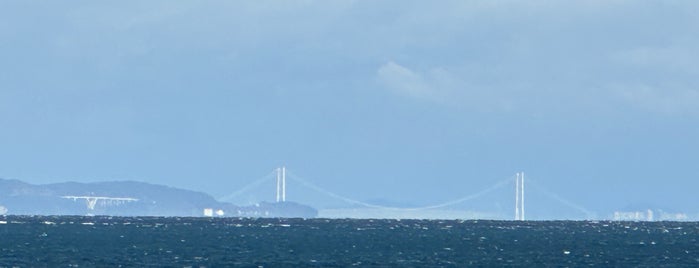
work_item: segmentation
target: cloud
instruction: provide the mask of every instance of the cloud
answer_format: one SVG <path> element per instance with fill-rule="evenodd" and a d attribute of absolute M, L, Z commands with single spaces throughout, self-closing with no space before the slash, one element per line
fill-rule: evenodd
<path fill-rule="evenodd" d="M 421 100 L 445 103 L 458 96 L 463 98 L 470 87 L 465 81 L 458 79 L 449 71 L 444 68 L 432 68 L 426 71 L 417 71 L 391 61 L 377 68 L 377 79 L 384 87 L 396 94 Z"/>
<path fill-rule="evenodd" d="M 357 81 L 370 83 L 378 81 L 382 87 L 399 96 L 421 101 L 487 110 L 537 109 L 550 115 L 575 108 L 587 112 L 588 106 L 603 102 L 618 104 L 619 96 L 629 105 L 636 105 L 645 93 L 631 87 L 624 93 L 604 86 L 610 84 L 666 85 L 674 81 L 692 81 L 699 72 L 696 27 L 697 4 L 674 2 L 593 1 L 575 2 L 546 1 L 534 3 L 503 1 L 444 1 L 437 5 L 420 1 L 372 2 L 348 1 L 293 1 L 282 4 L 273 1 L 229 2 L 206 1 L 196 4 L 172 3 L 168 1 L 134 2 L 120 8 L 99 4 L 57 5 L 48 12 L 30 16 L 9 8 L 0 11 L 0 39 L 9 41 L 1 43 L 0 57 L 20 66 L 0 65 L 1 78 L 20 85 L 28 84 L 18 78 L 24 73 L 39 77 L 54 88 L 88 84 L 84 80 L 95 79 L 93 83 L 131 87 L 144 76 L 154 81 L 176 79 L 173 73 L 208 74 L 232 77 L 237 81 L 271 81 L 275 84 L 291 85 L 317 81 L 347 85 Z M 675 98 L 691 100 L 692 91 L 669 93 L 656 89 L 654 95 L 659 103 Z M 135 86 L 151 86 L 145 82 Z M 644 97 L 650 104 L 654 98 Z"/>
<path fill-rule="evenodd" d="M 395 93 L 419 99 L 438 100 L 438 90 L 435 85 L 421 74 L 393 62 L 388 62 L 378 69 L 377 73 L 379 81 Z"/>
<path fill-rule="evenodd" d="M 645 84 L 629 84 L 625 85 L 614 85 L 610 87 L 621 99 L 630 104 L 640 108 L 668 115 L 693 114 L 699 114 L 699 90 L 679 85 L 675 85 L 653 86 Z"/>
<path fill-rule="evenodd" d="M 495 81 L 488 79 L 479 79 L 478 76 L 489 76 L 488 71 L 476 70 L 471 67 L 464 69 L 448 69 L 444 67 L 434 67 L 423 71 L 412 69 L 394 62 L 390 61 L 378 68 L 376 74 L 378 82 L 387 90 L 396 95 L 404 97 L 459 109 L 484 112 L 509 112 L 518 108 L 518 101 L 527 102 L 521 93 L 524 86 L 519 85 L 517 81 L 512 82 L 502 79 Z"/>
<path fill-rule="evenodd" d="M 699 114 L 699 90 L 693 82 L 695 77 L 699 72 L 699 66 L 697 59 L 696 41 L 684 38 L 670 45 L 639 46 L 618 51 L 611 56 L 614 66 L 618 70 L 614 82 L 607 87 L 613 95 L 628 104 L 646 110 L 668 115 Z"/>
<path fill-rule="evenodd" d="M 627 49 L 615 53 L 612 58 L 622 64 L 643 68 L 651 68 L 657 70 L 666 70 L 681 74 L 686 73 L 695 75 L 699 73 L 699 63 L 694 55 L 699 55 L 699 51 L 695 45 L 696 41 L 685 41 L 682 45 L 662 46 L 645 46 Z"/>

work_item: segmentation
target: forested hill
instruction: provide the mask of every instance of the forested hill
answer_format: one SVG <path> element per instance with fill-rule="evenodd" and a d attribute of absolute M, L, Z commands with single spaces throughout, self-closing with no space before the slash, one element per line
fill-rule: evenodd
<path fill-rule="evenodd" d="M 30 215 L 87 215 L 140 216 L 203 216 L 205 209 L 209 208 L 216 212 L 223 212 L 223 216 L 264 217 L 302 217 L 306 218 L 315 217 L 317 213 L 315 209 L 291 202 L 281 203 L 264 203 L 258 206 L 242 207 L 232 204 L 218 201 L 206 193 L 134 181 L 120 181 L 85 183 L 69 182 L 40 185 L 31 184 L 17 180 L 0 179 L 0 206 L 5 208 L 7 214 Z M 93 201 L 94 205 L 91 209 L 89 201 Z"/>

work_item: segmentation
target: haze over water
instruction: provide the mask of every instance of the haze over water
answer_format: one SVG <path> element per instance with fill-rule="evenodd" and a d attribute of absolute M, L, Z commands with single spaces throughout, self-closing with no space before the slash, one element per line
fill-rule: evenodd
<path fill-rule="evenodd" d="M 0 177 L 38 184 L 71 181 L 135 180 L 206 192 L 216 197 L 227 196 L 283 164 L 318 187 L 354 200 L 409 207 L 430 206 L 479 192 L 518 172 L 525 171 L 533 188 L 526 199 L 532 219 L 575 219 L 612 217 L 617 213 L 683 214 L 695 220 L 699 172 L 695 152 L 699 150 L 699 93 L 695 78 L 698 72 L 697 2 L 578 1 L 534 3 L 510 1 L 443 1 L 439 3 L 416 1 L 292 1 L 220 2 L 126 1 L 115 5 L 97 2 L 44 3 L 7 1 L 0 4 L 0 170 Z M 462 208 L 511 216 L 514 196 L 511 189 L 465 204 Z M 290 188 L 289 198 L 321 208 L 350 207 Z"/>
<path fill-rule="evenodd" d="M 0 0 L 0 179 L 0 230 L 0 267 L 70 266 L 75 267 L 249 266 L 328 267 L 367 266 L 569 266 L 696 267 L 698 262 L 699 114 L 699 1 L 363 1 L 359 0 L 221 1 L 59 1 L 47 2 Z M 203 217 L 26 216 L 16 211 L 43 211 L 88 215 L 140 211 L 148 215 L 208 215 Z M 271 215 L 316 215 L 316 211 L 321 218 L 256 218 Z M 290 173 L 281 178 L 271 170 L 282 167 Z M 95 184 L 72 183 L 101 182 L 104 190 L 94 193 Z M 524 182 L 513 177 L 524 171 Z M 133 185 L 114 191 L 114 185 Z"/>

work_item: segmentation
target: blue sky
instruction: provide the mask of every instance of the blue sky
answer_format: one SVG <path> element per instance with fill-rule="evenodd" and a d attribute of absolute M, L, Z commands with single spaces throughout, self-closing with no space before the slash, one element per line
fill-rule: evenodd
<path fill-rule="evenodd" d="M 0 177 L 43 183 L 66 181 L 138 180 L 203 191 L 219 197 L 229 193 L 283 165 L 328 190 L 360 200 L 384 199 L 413 204 L 432 204 L 470 194 L 522 170 L 544 187 L 589 210 L 604 211 L 641 203 L 695 213 L 699 183 L 699 82 L 699 5 L 692 1 L 265 1 L 121 1 L 113 3 L 86 1 L 46 3 L 27 1 L 3 1 L 0 10 Z M 542 200 L 537 206 L 542 212 L 548 203 Z"/>

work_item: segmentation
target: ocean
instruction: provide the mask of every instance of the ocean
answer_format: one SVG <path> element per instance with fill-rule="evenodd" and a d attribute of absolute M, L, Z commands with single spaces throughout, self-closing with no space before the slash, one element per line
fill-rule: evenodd
<path fill-rule="evenodd" d="M 518 266 L 539 267 L 552 266 L 699 267 L 699 222 L 529 221 L 451 220 L 369 220 L 341 219 L 263 219 L 149 217 L 64 216 L 0 216 L 0 267 L 316 267 L 377 267 L 394 266 L 411 267 Z"/>

